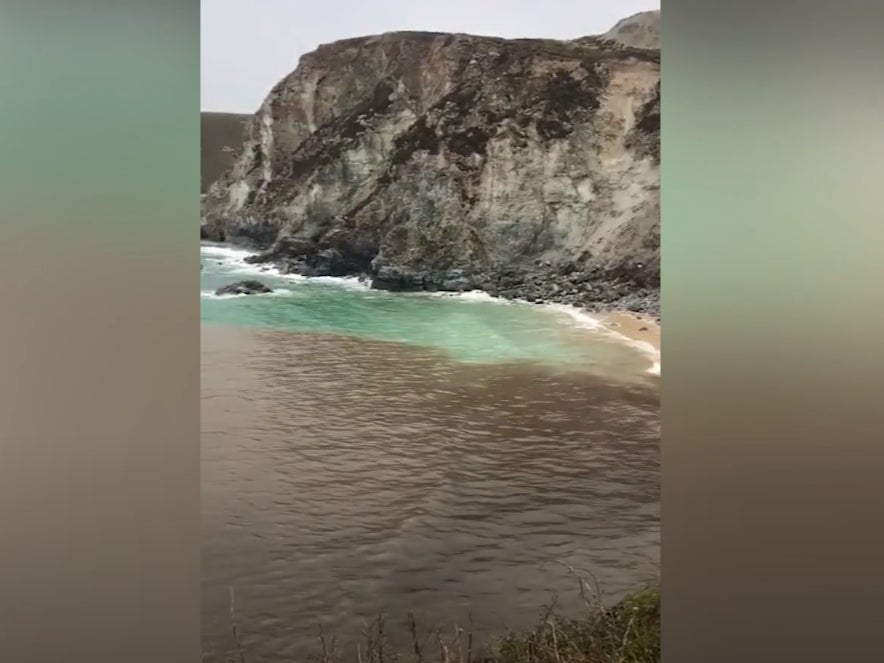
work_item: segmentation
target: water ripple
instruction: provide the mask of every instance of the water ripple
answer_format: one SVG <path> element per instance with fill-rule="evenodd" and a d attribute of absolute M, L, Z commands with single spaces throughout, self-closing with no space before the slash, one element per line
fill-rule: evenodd
<path fill-rule="evenodd" d="M 202 372 L 203 632 L 204 661 L 223 661 L 232 651 L 228 587 L 235 586 L 238 626 L 252 662 L 277 661 L 313 650 L 320 623 L 345 638 L 356 637 L 364 621 L 381 609 L 397 619 L 412 611 L 428 625 L 463 624 L 470 612 L 478 634 L 528 626 L 542 603 L 555 592 L 563 609 L 576 608 L 575 581 L 559 562 L 590 569 L 612 597 L 656 576 L 659 545 L 659 401 L 652 382 L 614 382 L 591 375 L 548 371 L 526 365 L 468 365 L 408 346 L 337 336 L 204 327 Z"/>

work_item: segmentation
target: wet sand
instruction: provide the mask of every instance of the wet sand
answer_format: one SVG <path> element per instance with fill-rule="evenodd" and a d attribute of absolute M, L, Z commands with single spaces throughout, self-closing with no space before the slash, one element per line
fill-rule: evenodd
<path fill-rule="evenodd" d="M 608 312 L 604 313 L 594 313 L 593 316 L 600 320 L 605 327 L 630 339 L 650 344 L 658 353 L 660 349 L 661 329 L 659 324 L 652 318 L 635 313 L 623 312 Z"/>

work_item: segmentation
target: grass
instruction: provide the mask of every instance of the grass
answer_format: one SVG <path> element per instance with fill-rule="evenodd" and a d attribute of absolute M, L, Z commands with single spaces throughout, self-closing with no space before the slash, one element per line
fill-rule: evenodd
<path fill-rule="evenodd" d="M 485 661 L 497 663 L 656 663 L 660 658 L 660 588 L 652 587 L 629 595 L 610 609 L 596 609 L 581 619 L 569 620 L 549 614 L 529 634 L 510 634 L 500 642 Z"/>
<path fill-rule="evenodd" d="M 535 627 L 528 632 L 510 632 L 482 647 L 476 646 L 471 629 L 456 628 L 453 633 L 444 633 L 438 630 L 421 632 L 413 616 L 409 616 L 408 627 L 411 644 L 404 650 L 392 646 L 384 616 L 380 616 L 367 626 L 360 644 L 342 648 L 334 637 L 321 633 L 316 654 L 308 659 L 312 663 L 658 663 L 660 659 L 660 586 L 651 586 L 629 594 L 613 606 L 606 607 L 584 579 L 578 576 L 580 594 L 585 607 L 583 614 L 575 618 L 566 618 L 557 614 L 555 600 L 543 610 Z M 248 655 L 241 647 L 234 627 L 234 634 L 239 650 L 239 663 L 248 663 Z"/>

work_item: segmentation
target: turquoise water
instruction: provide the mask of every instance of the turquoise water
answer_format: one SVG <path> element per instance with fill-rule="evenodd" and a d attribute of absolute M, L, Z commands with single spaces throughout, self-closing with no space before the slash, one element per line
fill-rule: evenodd
<path fill-rule="evenodd" d="M 434 293 L 392 293 L 371 290 L 354 279 L 306 278 L 282 275 L 265 267 L 244 263 L 248 252 L 219 245 L 201 245 L 201 318 L 204 323 L 266 328 L 286 331 L 341 334 L 432 348 L 460 362 L 532 362 L 562 367 L 612 370 L 619 372 L 646 374 L 657 359 L 647 350 L 600 326 L 592 317 L 567 309 L 496 300 L 481 293 L 454 295 Z M 246 278 L 257 279 L 274 289 L 273 294 L 219 297 L 213 294 L 218 287 Z"/>

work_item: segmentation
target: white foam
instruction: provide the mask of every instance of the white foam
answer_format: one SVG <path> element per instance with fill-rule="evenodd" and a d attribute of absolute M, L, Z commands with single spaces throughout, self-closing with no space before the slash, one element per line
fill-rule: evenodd
<path fill-rule="evenodd" d="M 232 247 L 226 245 L 212 244 L 207 244 L 203 243 L 200 247 L 201 256 L 205 256 L 211 258 L 225 258 L 231 260 L 241 260 L 253 254 L 250 250 Z"/>
<path fill-rule="evenodd" d="M 245 262 L 247 258 L 255 253 L 245 249 L 231 247 L 224 245 L 201 244 L 200 250 L 201 258 L 220 262 L 230 271 L 238 274 L 279 278 L 295 282 L 304 281 L 305 277 L 295 274 L 283 274 L 278 268 L 268 265 Z"/>
<path fill-rule="evenodd" d="M 366 290 L 370 289 L 371 284 L 370 280 L 359 281 L 359 277 L 344 277 L 322 276 L 316 277 L 300 277 L 307 281 L 312 282 L 325 283 L 342 287 L 361 290 Z"/>
<path fill-rule="evenodd" d="M 223 263 L 226 268 L 231 272 L 244 275 L 271 277 L 298 283 L 309 282 L 325 283 L 355 289 L 370 289 L 370 281 L 359 281 L 358 277 L 334 277 L 330 276 L 308 277 L 298 274 L 281 272 L 277 267 L 267 264 L 245 262 L 247 257 L 255 255 L 253 251 L 216 244 L 207 244 L 203 243 L 200 248 L 201 256 L 209 260 L 215 260 Z"/>
<path fill-rule="evenodd" d="M 580 327 L 598 331 L 622 344 L 632 347 L 648 357 L 652 361 L 652 365 L 647 372 L 654 375 L 660 375 L 660 351 L 652 343 L 632 338 L 607 326 L 600 320 L 580 308 L 571 305 L 557 304 L 545 304 L 547 308 L 569 316 Z"/>
<path fill-rule="evenodd" d="M 288 297 L 297 295 L 296 291 L 285 289 L 277 289 L 267 293 L 255 293 L 251 294 L 239 293 L 223 294 L 219 295 L 212 291 L 200 291 L 201 298 L 218 300 L 233 299 L 244 297 Z"/>
<path fill-rule="evenodd" d="M 599 320 L 580 308 L 570 305 L 553 303 L 544 305 L 547 309 L 561 313 L 570 317 L 574 323 L 583 328 L 588 329 L 599 329 L 602 325 Z"/>
<path fill-rule="evenodd" d="M 484 291 L 478 290 L 471 291 L 458 292 L 436 291 L 421 294 L 425 294 L 437 298 L 447 298 L 456 299 L 466 302 L 476 302 L 502 304 L 509 304 L 513 301 L 494 296 Z"/>
<path fill-rule="evenodd" d="M 651 367 L 647 370 L 649 374 L 660 375 L 660 352 L 653 344 L 632 338 L 601 324 L 600 328 L 605 334 L 614 338 L 623 344 L 631 346 L 649 357 L 653 363 Z"/>
<path fill-rule="evenodd" d="M 203 299 L 214 299 L 218 300 L 227 299 L 231 299 L 248 296 L 244 294 L 227 294 L 219 295 L 214 292 L 208 291 L 201 291 L 199 296 Z"/>
<path fill-rule="evenodd" d="M 503 303 L 509 303 L 504 299 L 489 294 L 489 293 L 479 290 L 475 290 L 473 291 L 469 291 L 457 293 L 454 293 L 457 299 L 465 301 L 480 302 Z"/>

